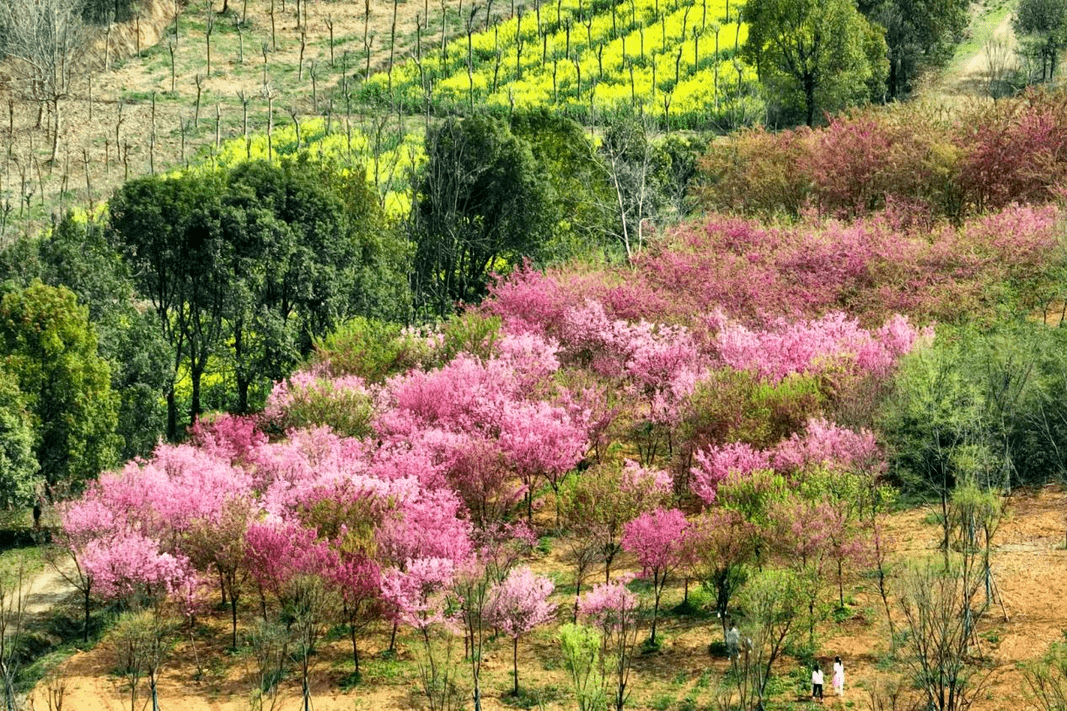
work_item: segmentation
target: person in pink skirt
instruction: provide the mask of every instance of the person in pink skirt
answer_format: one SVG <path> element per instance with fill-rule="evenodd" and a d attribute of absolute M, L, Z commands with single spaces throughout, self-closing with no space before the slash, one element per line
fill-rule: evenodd
<path fill-rule="evenodd" d="M 843 664 L 840 656 L 836 656 L 833 666 L 832 685 L 836 696 L 843 696 L 844 684 L 844 673 Z"/>

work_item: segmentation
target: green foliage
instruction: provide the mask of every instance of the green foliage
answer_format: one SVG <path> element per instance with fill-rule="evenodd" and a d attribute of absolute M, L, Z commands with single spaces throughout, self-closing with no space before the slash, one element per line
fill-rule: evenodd
<path fill-rule="evenodd" d="M 881 29 L 872 27 L 858 11 L 854 0 L 749 0 L 742 13 L 749 26 L 749 34 L 743 47 L 743 56 L 756 66 L 769 96 L 781 102 L 783 110 L 812 126 L 820 112 L 834 112 L 846 106 L 864 102 L 870 98 L 873 89 L 884 82 L 888 70 L 886 45 Z"/>
<path fill-rule="evenodd" d="M 525 257 L 540 258 L 555 223 L 552 188 L 539 169 L 528 144 L 515 136 L 505 124 L 491 117 L 477 116 L 465 120 L 447 119 L 430 130 L 426 138 L 427 161 L 417 181 L 414 232 L 416 247 L 413 287 L 418 311 L 441 317 L 451 312 L 456 303 L 475 303 L 485 296 L 489 273 L 506 271 Z"/>
<path fill-rule="evenodd" d="M 315 342 L 315 361 L 322 364 L 335 376 L 356 375 L 371 383 L 380 383 L 392 375 L 403 372 L 424 362 L 430 356 L 430 348 L 427 341 L 405 330 L 397 323 L 358 316 L 346 321 L 322 339 Z"/>
<path fill-rule="evenodd" d="M 500 337 L 501 317 L 484 315 L 474 311 L 468 311 L 457 317 L 449 319 L 442 326 L 442 342 L 436 354 L 437 360 L 442 363 L 446 363 L 453 359 L 458 353 L 463 352 L 485 359 L 495 354 L 497 341 Z"/>
<path fill-rule="evenodd" d="M 1022 321 L 985 332 L 943 329 L 933 345 L 906 358 L 880 422 L 890 457 L 890 474 L 908 494 L 929 495 L 950 492 L 961 478 L 970 479 L 984 488 L 1044 483 L 1067 476 L 1067 460 L 1062 453 L 1067 442 L 1067 410 L 1061 395 L 1067 384 L 1067 331 Z"/>
<path fill-rule="evenodd" d="M 803 429 L 808 419 L 819 412 L 823 401 L 818 385 L 813 378 L 799 375 L 788 376 L 776 384 L 761 380 L 752 373 L 727 368 L 713 372 L 708 378 L 700 381 L 690 399 L 689 408 L 681 427 L 685 451 L 692 452 L 710 444 L 719 445 L 739 441 L 760 449 L 767 448 Z"/>
<path fill-rule="evenodd" d="M 316 378 L 311 382 L 289 382 L 288 387 L 290 398 L 285 408 L 284 416 L 275 424 L 283 431 L 290 429 L 312 428 L 327 425 L 339 435 L 360 438 L 370 434 L 373 409 L 373 402 L 370 394 L 360 389 L 345 388 L 326 378 Z"/>
<path fill-rule="evenodd" d="M 952 56 L 952 52 L 967 26 L 970 1 L 964 0 L 859 0 L 859 10 L 872 22 L 884 27 L 889 59 L 887 87 L 890 97 L 898 97 L 911 90 L 914 81 L 925 68 L 941 65 Z"/>
<path fill-rule="evenodd" d="M 743 637 L 751 639 L 751 651 L 744 656 L 739 672 L 738 687 L 752 698 L 762 701 L 769 693 L 768 685 L 773 677 L 774 664 L 793 639 L 797 628 L 804 615 L 800 580 L 793 571 L 769 568 L 760 571 L 749 578 L 737 595 L 738 606 L 744 611 Z"/>
<path fill-rule="evenodd" d="M 956 472 L 950 455 L 955 446 L 974 440 L 978 434 L 975 430 L 980 424 L 981 401 L 977 386 L 957 367 L 963 357 L 958 345 L 939 337 L 935 346 L 915 352 L 905 358 L 883 415 L 882 426 L 890 459 L 890 474 L 906 491 L 947 496 L 956 481 Z"/>
<path fill-rule="evenodd" d="M 1052 79 L 1063 49 L 1067 44 L 1067 0 L 1019 0 L 1013 21 L 1013 26 L 1017 35 L 1024 39 L 1024 49 L 1027 54 L 1037 59 L 1041 68 L 1040 80 Z"/>
<path fill-rule="evenodd" d="M 603 669 L 600 658 L 603 640 L 600 632 L 594 628 L 576 624 L 566 623 L 559 628 L 560 649 L 566 669 L 569 675 L 579 711 L 598 711 L 607 707 L 607 699 L 604 686 Z"/>
<path fill-rule="evenodd" d="M 38 476 L 38 464 L 34 454 L 34 436 L 30 414 L 26 409 L 16 379 L 8 372 L 0 369 L 0 502 L 5 508 L 20 507 L 31 503 L 40 480 Z"/>
<path fill-rule="evenodd" d="M 1060 642 L 1053 642 L 1045 653 L 1040 659 L 1024 664 L 1022 671 L 1027 686 L 1028 696 L 1043 711 L 1056 711 L 1067 708 L 1067 644 Z"/>
<path fill-rule="evenodd" d="M 355 314 L 380 319 L 405 318 L 410 306 L 406 281 L 408 249 L 387 219 L 375 194 L 359 171 L 342 171 L 303 155 L 276 165 L 261 161 L 245 163 L 227 172 L 144 178 L 125 184 L 111 200 L 111 226 L 136 278 L 139 295 L 152 301 L 160 336 L 167 342 L 169 366 L 163 389 L 168 403 L 168 437 L 177 436 L 177 380 L 187 372 L 191 386 L 189 409 L 191 419 L 202 411 L 201 381 L 210 368 L 223 374 L 227 395 L 220 403 L 230 409 L 245 413 L 264 398 L 272 382 L 287 376 L 300 358 L 310 353 L 312 342 Z"/>
<path fill-rule="evenodd" d="M 41 475 L 50 485 L 79 484 L 115 463 L 119 444 L 115 431 L 117 399 L 111 390 L 109 365 L 98 355 L 96 333 L 89 321 L 87 308 L 79 305 L 73 292 L 63 287 L 56 288 L 35 281 L 27 288 L 7 293 L 0 302 L 0 336 L 3 346 L 3 364 L 17 381 L 35 428 L 34 449 Z"/>
<path fill-rule="evenodd" d="M 149 312 L 136 308 L 133 298 L 133 283 L 120 253 L 109 241 L 104 224 L 94 219 L 80 219 L 69 213 L 36 240 L 21 240 L 8 247 L 0 258 L 4 263 L 4 273 L 25 287 L 36 277 L 47 285 L 68 287 L 89 310 L 89 319 L 97 330 L 100 354 L 110 364 L 112 389 L 119 397 L 117 433 L 123 438 L 122 459 L 149 453 L 165 429 L 165 409 L 162 397 L 167 361 L 166 347 Z"/>
<path fill-rule="evenodd" d="M 771 470 L 759 470 L 746 477 L 736 477 L 722 483 L 718 490 L 718 499 L 722 507 L 739 512 L 744 520 L 757 526 L 758 530 L 766 530 L 771 524 L 776 505 L 786 499 L 790 491 L 789 484 L 784 477 Z M 741 568 L 735 574 L 743 576 L 748 572 Z"/>
<path fill-rule="evenodd" d="M 576 255 L 586 255 L 605 249 L 604 237 L 611 214 L 606 206 L 610 205 L 612 195 L 607 176 L 591 141 L 580 125 L 572 119 L 553 113 L 545 107 L 514 113 L 509 122 L 513 134 L 529 145 L 534 158 L 551 187 L 553 224 L 550 238 L 543 247 L 541 258 L 547 263 L 563 261 Z"/>

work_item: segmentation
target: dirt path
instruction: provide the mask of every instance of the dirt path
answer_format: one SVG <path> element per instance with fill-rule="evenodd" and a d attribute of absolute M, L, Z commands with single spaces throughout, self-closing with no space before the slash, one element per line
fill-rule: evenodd
<path fill-rule="evenodd" d="M 1012 25 L 1013 14 L 1008 12 L 991 28 L 982 21 L 986 18 L 979 15 L 972 20 L 970 44 L 976 45 L 976 49 L 961 58 L 956 59 L 921 93 L 933 98 L 988 97 L 994 84 L 1016 65 L 1016 50 L 1017 44 Z"/>
<path fill-rule="evenodd" d="M 74 593 L 75 589 L 70 583 L 65 576 L 71 572 L 69 565 L 64 566 L 63 570 L 58 570 L 51 565 L 46 565 L 45 569 L 33 577 L 30 581 L 25 592 L 24 611 L 32 619 L 39 620 L 56 605 L 64 601 Z"/>

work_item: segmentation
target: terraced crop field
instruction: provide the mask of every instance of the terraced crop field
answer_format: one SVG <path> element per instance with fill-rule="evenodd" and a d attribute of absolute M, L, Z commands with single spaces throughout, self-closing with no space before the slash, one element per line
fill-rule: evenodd
<path fill-rule="evenodd" d="M 622 115 L 651 115 L 664 128 L 708 128 L 744 124 L 760 111 L 754 69 L 740 61 L 739 49 L 747 34 L 736 4 L 726 0 L 700 0 L 690 3 L 662 0 L 599 1 L 561 0 L 544 3 L 496 24 L 484 22 L 485 8 L 476 6 L 462 15 L 466 31 L 449 43 L 435 42 L 433 37 L 419 37 L 414 58 L 372 76 L 361 88 L 361 99 L 430 112 L 467 114 L 485 108 L 502 114 L 515 109 L 549 107 L 590 125 Z"/>

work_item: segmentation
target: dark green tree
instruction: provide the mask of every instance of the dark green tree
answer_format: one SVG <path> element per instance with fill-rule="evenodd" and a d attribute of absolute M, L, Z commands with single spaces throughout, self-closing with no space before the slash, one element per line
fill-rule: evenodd
<path fill-rule="evenodd" d="M 749 25 L 749 34 L 742 49 L 743 56 L 755 66 L 769 97 L 781 102 L 785 111 L 800 109 L 800 118 L 811 127 L 820 112 L 830 112 L 867 101 L 875 87 L 883 86 L 888 70 L 887 49 L 881 28 L 874 27 L 860 14 L 854 0 L 749 0 L 742 10 L 744 19 Z"/>
<path fill-rule="evenodd" d="M 106 225 L 99 221 L 80 219 L 68 214 L 38 238 L 15 242 L 0 254 L 0 270 L 18 285 L 26 287 L 36 278 L 51 286 L 66 286 L 76 294 L 80 303 L 88 307 L 90 320 L 98 334 L 100 355 L 108 361 L 111 369 L 112 389 L 120 398 L 117 433 L 123 438 L 122 457 L 127 459 L 149 453 L 164 432 L 166 411 L 162 396 L 167 366 L 167 348 L 147 309 L 136 307 L 132 280 L 120 253 L 107 239 Z"/>
<path fill-rule="evenodd" d="M 278 166 L 263 162 L 245 164 L 232 172 L 223 202 L 224 237 L 229 245 L 228 279 L 232 286 L 228 316 L 237 393 L 236 410 L 248 411 L 250 387 L 264 394 L 271 382 L 287 376 L 300 358 L 310 354 L 313 343 L 349 317 L 362 316 L 389 320 L 407 318 L 411 306 L 407 283 L 408 247 L 389 223 L 375 195 L 361 174 L 347 175 L 327 165 L 310 162 L 306 158 Z"/>
<path fill-rule="evenodd" d="M 859 10 L 872 22 L 884 27 L 889 61 L 886 87 L 889 97 L 898 98 L 910 91 L 912 83 L 922 70 L 941 65 L 949 59 L 968 22 L 969 0 L 859 0 Z"/>
<path fill-rule="evenodd" d="M 214 343 L 206 342 L 205 337 L 220 334 L 204 316 L 212 310 L 210 300 L 224 298 L 228 293 L 225 284 L 218 283 L 218 201 L 222 186 L 219 179 L 187 175 L 175 178 L 151 177 L 129 181 L 113 195 L 109 205 L 111 226 L 133 276 L 139 295 L 151 302 L 159 332 L 168 346 L 168 363 L 163 390 L 167 405 L 167 437 L 172 440 L 178 435 L 178 407 L 176 386 L 184 365 L 192 373 L 200 362 L 201 374 Z M 191 412 L 197 413 L 199 404 L 194 396 Z M 199 396 L 199 383 L 194 381 L 194 392 Z"/>
<path fill-rule="evenodd" d="M 13 375 L 5 370 L 0 370 L 0 504 L 7 508 L 31 504 L 40 482 L 38 463 L 34 455 L 34 435 L 30 413 L 26 410 L 23 396 Z"/>
<path fill-rule="evenodd" d="M 541 258 L 553 227 L 553 197 L 550 183 L 540 171 L 528 145 L 514 135 L 504 123 L 491 117 L 475 116 L 464 120 L 448 119 L 429 130 L 426 140 L 427 161 L 416 180 L 413 233 L 416 249 L 412 284 L 418 311 L 439 316 L 449 313 L 457 302 L 475 303 L 485 294 L 490 273 L 504 271 L 525 257 Z"/>
<path fill-rule="evenodd" d="M 406 318 L 410 302 L 407 281 L 408 247 L 389 224 L 364 177 L 301 157 L 278 166 L 262 162 L 246 164 L 229 173 L 147 178 L 129 182 L 111 198 L 111 225 L 141 294 L 152 302 L 158 328 L 170 354 L 164 390 L 168 407 L 167 437 L 178 436 L 177 381 L 188 373 L 190 390 L 189 417 L 193 420 L 204 408 L 203 377 L 210 367 L 233 377 L 223 379 L 227 390 L 215 405 L 247 413 L 256 397 L 264 396 L 271 381 L 285 377 L 319 338 L 351 315 Z"/>
<path fill-rule="evenodd" d="M 1023 41 L 1024 51 L 1037 60 L 1041 69 L 1040 81 L 1051 80 L 1062 53 L 1067 44 L 1067 0 L 1019 0 L 1013 21 L 1013 26 L 1016 33 Z"/>
<path fill-rule="evenodd" d="M 510 121 L 511 132 L 528 145 L 541 173 L 551 186 L 552 208 L 548 216 L 553 222 L 552 234 L 542 249 L 542 259 L 547 262 L 561 262 L 573 257 L 603 250 L 608 244 L 604 237 L 609 234 L 613 211 L 607 208 L 612 204 L 613 193 L 596 148 L 582 126 L 573 120 L 543 107 L 514 113 Z"/>
<path fill-rule="evenodd" d="M 34 452 L 39 465 L 40 476 L 50 485 L 67 484 L 77 485 L 117 462 L 119 439 L 115 432 L 117 400 L 110 387 L 110 372 L 107 362 L 99 356 L 95 330 L 89 321 L 87 308 L 78 304 L 75 294 L 64 287 L 51 287 L 35 281 L 28 288 L 7 293 L 0 302 L 0 336 L 2 340 L 4 365 L 17 381 L 34 425 Z"/>

